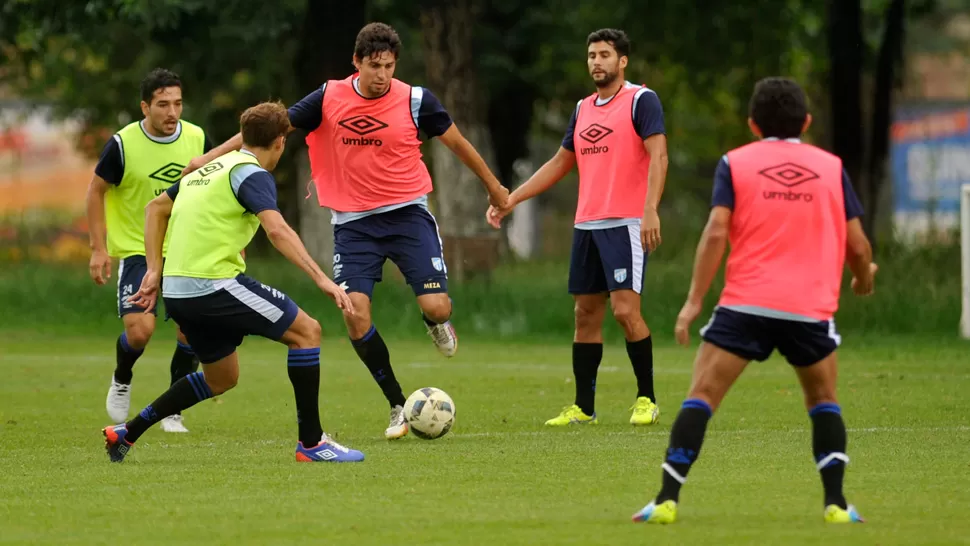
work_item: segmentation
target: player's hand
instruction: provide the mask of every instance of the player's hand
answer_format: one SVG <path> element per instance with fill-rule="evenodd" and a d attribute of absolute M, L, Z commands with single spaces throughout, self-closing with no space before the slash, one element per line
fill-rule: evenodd
<path fill-rule="evenodd" d="M 693 322 L 700 315 L 702 308 L 702 304 L 688 300 L 682 308 L 677 318 L 675 328 L 675 337 L 678 343 L 684 347 L 688 347 L 690 342 L 689 328 Z"/>
<path fill-rule="evenodd" d="M 875 275 L 878 270 L 878 265 L 875 263 L 870 263 L 870 275 L 866 282 L 861 282 L 856 278 L 854 276 L 851 282 L 851 287 L 854 293 L 859 296 L 870 296 L 874 291 L 874 279 Z"/>
<path fill-rule="evenodd" d="M 105 250 L 96 250 L 92 252 L 89 264 L 89 272 L 91 277 L 97 285 L 104 285 L 107 280 L 111 278 L 111 259 Z"/>
<path fill-rule="evenodd" d="M 150 270 L 148 270 L 143 278 L 139 290 L 134 294 L 128 297 L 128 302 L 133 305 L 144 308 L 144 313 L 150 313 L 154 308 L 157 302 L 160 279 L 160 273 Z"/>
<path fill-rule="evenodd" d="M 659 215 L 655 209 L 647 208 L 642 218 L 640 231 L 642 248 L 644 252 L 653 252 L 661 244 L 660 223 Z"/>
<path fill-rule="evenodd" d="M 186 167 L 182 170 L 181 177 L 185 176 L 189 173 L 198 169 L 202 167 L 206 164 L 205 155 L 193 158 Z"/>
<path fill-rule="evenodd" d="M 505 208 L 508 206 L 509 192 L 508 188 L 501 185 L 497 188 L 489 191 L 489 204 L 494 207 L 499 208 Z"/>
<path fill-rule="evenodd" d="M 324 279 L 323 282 L 318 283 L 318 287 L 333 300 L 338 308 L 342 310 L 345 314 L 353 316 L 355 312 L 352 301 L 344 288 L 339 286 L 330 279 Z"/>
<path fill-rule="evenodd" d="M 490 206 L 486 213 L 486 220 L 489 225 L 496 229 L 500 229 L 502 219 L 512 212 L 513 208 L 512 207 L 504 208 L 498 208 L 494 206 Z"/>

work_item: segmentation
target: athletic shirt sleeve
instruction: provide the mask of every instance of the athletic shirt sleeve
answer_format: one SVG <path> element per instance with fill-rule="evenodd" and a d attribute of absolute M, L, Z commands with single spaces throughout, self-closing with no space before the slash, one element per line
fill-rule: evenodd
<path fill-rule="evenodd" d="M 165 193 L 167 194 L 170 199 L 175 200 L 178 194 L 180 185 L 180 181 L 173 184 L 167 189 Z"/>
<path fill-rule="evenodd" d="M 847 172 L 843 168 L 842 177 L 842 184 L 846 217 L 847 221 L 863 216 L 864 211 L 860 201 L 854 190 Z"/>
<path fill-rule="evenodd" d="M 124 168 L 122 152 L 120 144 L 120 137 L 114 135 L 105 145 L 102 151 L 98 162 L 95 168 L 95 174 L 103 179 L 108 183 L 116 186 L 120 184 L 124 173 Z"/>
<path fill-rule="evenodd" d="M 635 99 L 633 115 L 635 130 L 640 137 L 645 140 L 649 137 L 655 134 L 665 134 L 664 114 L 659 98 L 656 93 L 651 90 L 644 88 Z"/>
<path fill-rule="evenodd" d="M 565 149 L 571 152 L 575 152 L 574 145 L 574 135 L 578 114 L 579 105 L 578 103 L 575 109 L 574 109 L 568 124 L 561 146 Z"/>
<path fill-rule="evenodd" d="M 322 86 L 309 94 L 288 109 L 290 124 L 295 128 L 311 132 L 317 129 L 322 123 L 322 106 L 326 83 Z"/>
<path fill-rule="evenodd" d="M 719 206 L 725 207 L 734 210 L 735 198 L 733 187 L 733 182 L 727 156 L 726 155 L 721 158 L 718 164 L 715 172 L 714 179 L 712 200 L 711 207 Z"/>
<path fill-rule="evenodd" d="M 230 180 L 234 194 L 241 205 L 249 212 L 256 214 L 266 210 L 278 210 L 276 185 L 275 180 L 269 172 L 254 164 L 244 164 L 234 168 L 230 174 Z"/>
<path fill-rule="evenodd" d="M 411 106 L 412 115 L 419 130 L 423 132 L 430 138 L 441 136 L 454 124 L 450 115 L 430 90 L 420 87 L 412 87 Z"/>

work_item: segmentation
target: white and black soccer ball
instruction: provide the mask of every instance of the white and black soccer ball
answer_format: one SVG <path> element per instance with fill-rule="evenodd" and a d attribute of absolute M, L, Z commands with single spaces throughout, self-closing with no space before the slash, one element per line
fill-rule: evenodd
<path fill-rule="evenodd" d="M 430 440 L 442 437 L 450 430 L 454 423 L 455 417 L 455 406 L 450 396 L 442 390 L 431 387 L 426 387 L 416 391 L 409 396 L 404 406 L 404 415 L 410 429 L 417 437 Z"/>

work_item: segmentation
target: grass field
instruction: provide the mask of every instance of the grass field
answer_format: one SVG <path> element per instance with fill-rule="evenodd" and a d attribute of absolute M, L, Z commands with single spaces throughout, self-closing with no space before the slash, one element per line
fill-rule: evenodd
<path fill-rule="evenodd" d="M 634 381 L 622 344 L 607 348 L 598 386 L 599 427 L 545 431 L 541 423 L 573 398 L 568 345 L 490 344 L 467 340 L 452 361 L 439 357 L 430 343 L 388 341 L 405 391 L 428 385 L 446 389 L 457 403 L 457 422 L 450 435 L 430 443 L 411 437 L 392 444 L 382 439 L 387 406 L 365 369 L 342 338 L 325 343 L 321 402 L 324 428 L 346 444 L 364 451 L 368 460 L 358 465 L 295 464 L 295 411 L 285 369 L 285 348 L 255 338 L 241 347 L 242 373 L 237 390 L 187 411 L 188 436 L 149 431 L 122 465 L 108 464 L 99 430 L 106 424 L 104 397 L 113 363 L 113 338 L 56 339 L 38 334 L 2 335 L 0 348 L 0 544 L 113 544 L 293 543 L 297 541 L 354 544 L 701 544 L 970 544 L 970 450 L 966 395 L 970 387 L 968 347 L 954 340 L 862 340 L 847 336 L 840 380 L 841 400 L 849 431 L 848 497 L 869 521 L 866 525 L 827 527 L 821 521 L 821 486 L 811 456 L 810 427 L 794 377 L 780 360 L 751 366 L 710 425 L 705 447 L 683 493 L 679 524 L 664 528 L 630 524 L 629 517 L 656 493 L 667 432 L 687 388 L 693 351 L 661 345 L 655 356 L 662 422 L 654 428 L 633 430 L 627 423 Z M 143 407 L 167 386 L 170 330 L 162 329 L 135 369 L 133 406 Z"/>

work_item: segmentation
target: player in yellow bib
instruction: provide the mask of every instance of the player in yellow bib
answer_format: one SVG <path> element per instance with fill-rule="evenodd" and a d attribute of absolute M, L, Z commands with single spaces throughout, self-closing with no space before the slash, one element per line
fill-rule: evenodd
<path fill-rule="evenodd" d="M 111 260 L 118 260 L 117 287 L 118 313 L 124 324 L 124 331 L 116 341 L 116 364 L 106 400 L 107 415 L 116 423 L 124 423 L 128 417 L 133 366 L 143 352 L 155 329 L 156 313 L 147 314 L 127 300 L 139 287 L 146 270 L 144 242 L 144 209 L 147 204 L 181 178 L 181 170 L 194 157 L 212 147 L 201 128 L 181 119 L 182 107 L 181 81 L 177 75 L 165 69 L 154 69 L 141 83 L 141 108 L 145 118 L 129 124 L 116 133 L 104 147 L 87 194 L 87 208 L 91 249 L 90 274 L 96 284 L 104 285 L 111 276 Z M 199 362 L 180 331 L 177 346 L 171 361 L 171 383 L 195 371 Z M 188 432 L 177 413 L 165 420 L 161 427 L 168 432 Z"/>
<path fill-rule="evenodd" d="M 270 172 L 279 161 L 290 125 L 285 107 L 279 103 L 264 103 L 246 110 L 241 117 L 242 150 L 226 153 L 185 176 L 147 207 L 145 236 L 148 270 L 131 303 L 144 307 L 146 314 L 154 308 L 163 274 L 162 296 L 167 308 L 199 356 L 204 370 L 182 378 L 129 422 L 102 429 L 110 461 L 121 463 L 138 438 L 159 420 L 234 387 L 240 374 L 236 349 L 247 335 L 257 335 L 288 345 L 288 374 L 295 393 L 299 439 L 296 449 L 297 462 L 359 462 L 364 453 L 341 446 L 321 430 L 318 406 L 320 374 L 320 325 L 280 291 L 243 274 L 246 267 L 241 253 L 262 224 L 271 243 L 289 260 L 300 267 L 348 315 L 355 313 L 349 295 L 323 273 L 307 252 L 298 235 L 286 223 L 277 207 L 276 183 Z M 162 251 L 165 236 L 169 235 L 169 254 L 162 267 Z"/>

